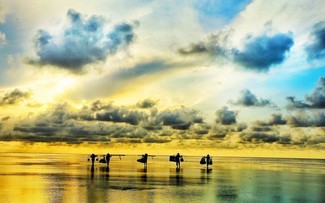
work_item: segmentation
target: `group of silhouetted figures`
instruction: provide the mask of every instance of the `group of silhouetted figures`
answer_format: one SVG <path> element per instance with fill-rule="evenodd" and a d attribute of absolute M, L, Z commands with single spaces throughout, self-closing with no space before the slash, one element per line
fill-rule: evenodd
<path fill-rule="evenodd" d="M 101 156 L 103 157 L 99 160 L 97 159 L 98 155 L 92 154 L 89 156 L 88 161 L 91 160 L 92 164 L 92 170 L 94 167 L 95 160 L 100 162 L 101 163 L 106 163 L 107 165 L 107 170 L 109 167 L 110 160 L 112 156 L 119 156 L 120 160 L 121 158 L 121 156 L 126 156 L 123 154 L 109 154 L 108 152 L 108 154 Z M 175 155 L 173 155 L 169 157 L 169 161 L 171 162 L 175 162 L 176 164 L 176 169 L 180 169 L 181 162 L 185 162 L 184 161 L 183 155 L 181 155 L 178 153 Z M 203 156 L 200 161 L 201 166 L 202 165 L 206 165 L 206 166 L 208 170 L 209 165 L 212 165 L 212 157 L 208 154 L 207 156 Z M 149 155 L 146 153 L 140 156 L 142 157 L 139 159 L 137 159 L 137 162 L 143 163 L 145 170 L 147 167 L 148 157 L 155 157 L 155 155 Z"/>

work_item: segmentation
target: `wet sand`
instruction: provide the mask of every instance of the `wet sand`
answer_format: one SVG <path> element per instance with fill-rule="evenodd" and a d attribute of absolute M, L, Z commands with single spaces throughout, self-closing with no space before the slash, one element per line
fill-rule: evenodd
<path fill-rule="evenodd" d="M 96 162 L 93 172 L 90 164 L 87 160 L 87 155 L 59 154 L 4 153 L 0 153 L 0 198 L 2 202 L 325 202 L 325 160 L 313 159 L 292 159 L 258 158 L 213 157 L 213 163 L 210 170 L 199 164 L 200 157 L 184 157 L 186 161 L 182 163 L 180 172 L 176 170 L 175 163 L 168 161 L 169 156 L 158 156 L 153 159 L 149 158 L 147 171 L 141 163 L 135 162 L 140 156 L 127 156 L 122 158 L 112 157 L 109 170 L 105 169 L 107 165 Z"/>

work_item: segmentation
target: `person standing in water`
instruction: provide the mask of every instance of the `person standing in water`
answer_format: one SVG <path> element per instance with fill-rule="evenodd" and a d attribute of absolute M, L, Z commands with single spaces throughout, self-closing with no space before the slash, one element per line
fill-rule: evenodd
<path fill-rule="evenodd" d="M 180 169 L 180 164 L 182 157 L 182 155 L 178 154 L 180 153 L 177 153 L 176 158 L 176 168 L 179 169 Z"/>
<path fill-rule="evenodd" d="M 209 154 L 207 154 L 206 159 L 207 170 L 208 170 L 208 166 L 211 165 L 212 165 L 212 156 L 211 158 Z"/>
<path fill-rule="evenodd" d="M 113 156 L 109 153 L 108 152 L 105 158 L 105 160 L 107 164 L 107 169 L 109 167 L 110 159 L 110 158 Z"/>
<path fill-rule="evenodd" d="M 90 156 L 92 163 L 92 168 L 94 166 L 95 158 L 98 156 L 94 154 L 91 154 Z"/>

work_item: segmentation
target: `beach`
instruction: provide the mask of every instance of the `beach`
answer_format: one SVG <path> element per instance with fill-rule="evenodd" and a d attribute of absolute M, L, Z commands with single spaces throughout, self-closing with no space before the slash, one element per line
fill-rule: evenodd
<path fill-rule="evenodd" d="M 200 165 L 200 156 L 184 156 L 185 161 L 181 163 L 181 170 L 176 170 L 175 163 L 168 161 L 168 155 L 163 155 L 148 159 L 147 169 L 140 163 L 136 161 L 140 156 L 134 155 L 127 155 L 123 157 L 113 156 L 108 171 L 105 164 L 96 162 L 92 171 L 91 164 L 87 159 L 89 155 L 72 154 L 10 153 L 0 153 L 0 197 L 3 202 L 325 202 L 325 197 L 323 193 L 325 189 L 325 160 L 319 159 L 253 158 L 227 157 L 213 157 L 213 165 L 207 170 L 205 165 Z"/>

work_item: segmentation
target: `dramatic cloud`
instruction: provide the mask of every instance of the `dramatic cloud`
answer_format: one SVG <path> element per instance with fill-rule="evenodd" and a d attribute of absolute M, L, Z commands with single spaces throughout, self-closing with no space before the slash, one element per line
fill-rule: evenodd
<path fill-rule="evenodd" d="M 112 108 L 114 109 L 104 111 L 96 114 L 96 119 L 100 121 L 104 121 L 119 122 L 128 123 L 132 125 L 136 125 L 139 124 L 140 120 L 142 120 L 146 115 L 143 113 L 138 111 L 132 110 L 130 110 L 126 108 Z"/>
<path fill-rule="evenodd" d="M 314 90 L 311 94 L 306 96 L 306 100 L 311 103 L 311 106 L 315 108 L 325 108 L 325 77 L 320 77 L 318 83 L 318 84 Z M 325 34 L 325 30 L 324 28 L 324 32 Z"/>
<path fill-rule="evenodd" d="M 270 125 L 285 125 L 287 122 L 285 119 L 284 120 L 281 114 L 272 114 L 270 119 L 268 123 Z"/>
<path fill-rule="evenodd" d="M 311 60 L 320 59 L 325 57 L 325 22 L 323 21 L 321 21 L 314 25 L 313 29 L 311 33 L 311 42 L 310 44 L 306 46 L 305 51 L 306 51 L 308 55 L 308 59 Z"/>
<path fill-rule="evenodd" d="M 303 102 L 304 101 L 299 101 L 295 99 L 295 97 L 290 96 L 286 98 L 288 102 L 287 107 L 288 109 L 301 108 L 306 108 L 310 107 L 310 105 Z"/>
<path fill-rule="evenodd" d="M 287 120 L 289 125 L 293 126 L 294 127 L 325 127 L 325 113 L 323 112 L 310 112 L 301 111 L 297 112 L 293 115 L 288 116 Z"/>
<path fill-rule="evenodd" d="M 216 112 L 217 117 L 216 122 L 225 125 L 235 124 L 236 123 L 236 119 L 237 113 L 233 111 L 227 109 L 229 108 L 225 107 L 222 107 L 221 109 Z"/>
<path fill-rule="evenodd" d="M 278 142 L 280 139 L 278 135 L 272 133 L 258 132 L 255 132 L 251 133 L 245 133 L 241 134 L 241 138 L 243 142 L 260 143 L 271 143 Z"/>
<path fill-rule="evenodd" d="M 6 136 L 2 135 L 1 140 L 8 140 L 12 139 L 17 140 L 41 142 L 61 142 L 76 143 L 96 141 L 105 142 L 130 142 L 163 143 L 171 141 L 171 136 L 175 134 L 184 135 L 188 139 L 197 139 L 202 137 L 204 130 L 206 126 L 197 111 L 185 108 L 170 110 L 166 110 L 159 112 L 156 108 L 144 109 L 137 109 L 133 106 L 128 107 L 116 106 L 111 103 L 105 103 L 100 101 L 96 101 L 91 104 L 80 109 L 76 109 L 68 104 L 59 104 L 52 106 L 44 112 L 14 124 L 13 131 Z M 187 132 L 182 134 L 177 133 Z"/>
<path fill-rule="evenodd" d="M 50 64 L 56 66 L 68 69 L 72 71 L 80 71 L 84 65 L 99 61 L 105 60 L 108 55 L 116 53 L 120 49 L 130 44 L 134 39 L 134 28 L 132 24 L 124 23 L 118 24 L 109 30 L 107 30 L 107 24 L 103 17 L 99 16 L 93 16 L 86 18 L 79 13 L 73 10 L 69 10 L 67 14 L 68 22 L 66 26 L 62 29 L 60 33 L 51 33 L 45 30 L 39 30 L 37 36 L 36 42 L 37 54 L 40 58 L 33 63 L 38 63 L 42 65 Z"/>
<path fill-rule="evenodd" d="M 198 112 L 194 110 L 190 110 L 183 108 L 184 109 L 168 110 L 163 111 L 158 115 L 158 119 L 163 125 L 170 126 L 174 129 L 184 130 L 189 129 L 190 126 L 195 123 L 202 123 L 204 119 L 198 116 Z"/>
<path fill-rule="evenodd" d="M 155 106 L 158 101 L 154 100 L 153 100 L 149 98 L 150 99 L 146 99 L 137 103 L 137 107 L 142 108 L 150 108 Z"/>
<path fill-rule="evenodd" d="M 285 60 L 287 52 L 289 52 L 294 43 L 292 36 L 289 34 L 280 33 L 270 36 L 266 35 L 262 35 L 254 37 L 249 35 L 244 41 L 244 45 L 242 49 L 235 48 L 230 48 L 230 38 L 233 30 L 228 30 L 224 31 L 220 31 L 219 33 L 212 35 L 205 41 L 197 43 L 193 43 L 187 48 L 182 48 L 177 51 L 182 55 L 201 54 L 208 54 L 215 57 L 221 57 L 226 59 L 231 60 L 244 67 L 248 70 L 259 72 L 267 72 L 272 66 L 280 64 Z"/>
<path fill-rule="evenodd" d="M 246 123 L 238 123 L 240 124 L 230 125 L 221 125 L 219 124 L 213 125 L 209 131 L 208 138 L 211 139 L 221 139 L 225 138 L 228 134 L 236 132 L 241 132 L 248 128 Z"/>
<path fill-rule="evenodd" d="M 298 108 L 325 108 L 325 77 L 320 77 L 318 83 L 316 87 L 311 94 L 306 96 L 306 98 L 307 102 L 301 101 L 296 100 L 295 97 L 287 97 L 288 105 L 287 103 L 287 108 L 291 109 Z"/>
<path fill-rule="evenodd" d="M 227 49 L 227 45 L 230 39 L 229 39 L 231 35 L 232 31 L 233 30 L 224 30 L 226 31 L 221 31 L 216 34 L 213 34 L 208 37 L 205 41 L 190 44 L 188 48 L 182 48 L 178 50 L 178 53 L 182 55 L 201 54 L 208 54 L 215 57 L 226 57 L 228 54 L 229 50 Z"/>
<path fill-rule="evenodd" d="M 272 36 L 268 36 L 264 35 L 255 37 L 248 37 L 243 50 L 239 50 L 235 48 L 233 50 L 233 58 L 235 61 L 249 70 L 260 72 L 268 71 L 271 66 L 279 64 L 283 62 L 286 56 L 286 54 L 292 46 L 294 42 L 291 35 L 287 34 L 280 33 Z"/>
<path fill-rule="evenodd" d="M 30 97 L 32 93 L 29 91 L 27 91 L 25 92 L 18 89 L 16 89 L 10 92 L 7 92 L 4 96 L 0 97 L 0 106 L 8 105 L 12 105 L 20 103 L 25 100 L 29 98 L 31 98 Z"/>
<path fill-rule="evenodd" d="M 247 89 L 245 89 L 241 91 L 239 96 L 237 100 L 235 101 L 230 101 L 231 104 L 237 105 L 248 106 L 248 107 L 251 106 L 259 107 L 268 106 L 274 107 L 275 106 L 270 100 L 264 99 L 257 99 L 256 96 Z"/>

